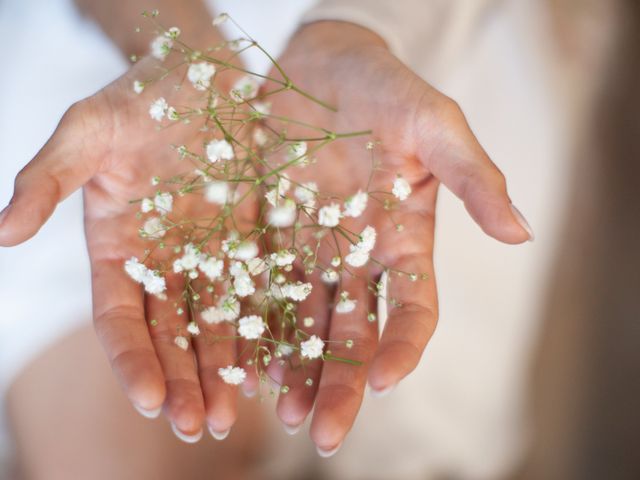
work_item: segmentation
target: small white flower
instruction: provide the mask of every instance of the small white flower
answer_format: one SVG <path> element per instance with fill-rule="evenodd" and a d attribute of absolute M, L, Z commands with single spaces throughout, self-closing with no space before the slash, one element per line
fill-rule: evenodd
<path fill-rule="evenodd" d="M 329 269 L 328 269 L 321 274 L 321 278 L 324 283 L 330 284 L 337 283 L 339 279 L 339 275 L 335 270 Z"/>
<path fill-rule="evenodd" d="M 245 380 L 247 375 L 245 370 L 240 367 L 235 367 L 230 365 L 230 366 L 223 368 L 219 368 L 218 373 L 225 383 L 232 385 L 238 385 L 242 384 Z"/>
<path fill-rule="evenodd" d="M 246 275 L 248 273 L 247 272 L 243 263 L 238 261 L 234 261 L 236 262 L 232 262 L 229 268 L 229 274 L 234 278 L 242 275 Z"/>
<path fill-rule="evenodd" d="M 229 17 L 227 13 L 221 13 L 215 17 L 212 22 L 213 26 L 218 26 L 227 21 Z"/>
<path fill-rule="evenodd" d="M 215 163 L 220 160 L 230 160 L 234 157 L 234 153 L 232 145 L 224 139 L 222 140 L 213 140 L 208 143 L 206 147 L 206 151 L 207 157 L 211 163 Z"/>
<path fill-rule="evenodd" d="M 268 137 L 264 129 L 260 128 L 255 128 L 254 132 L 253 133 L 253 139 L 257 146 L 259 147 L 263 147 L 267 144 L 268 140 Z"/>
<path fill-rule="evenodd" d="M 149 219 L 144 223 L 143 230 L 147 237 L 153 239 L 163 238 L 166 233 L 166 228 L 163 224 L 161 219 L 157 217 L 154 217 Z"/>
<path fill-rule="evenodd" d="M 308 150 L 307 143 L 303 141 L 299 142 L 296 142 L 289 145 L 287 149 L 286 161 L 292 161 L 296 160 L 303 161 Z"/>
<path fill-rule="evenodd" d="M 201 332 L 199 326 L 194 322 L 190 322 L 187 327 L 187 330 L 191 335 L 196 336 L 200 335 Z"/>
<path fill-rule="evenodd" d="M 294 194 L 298 201 L 304 206 L 308 208 L 312 208 L 315 206 L 316 198 L 318 191 L 318 185 L 314 182 L 310 182 L 302 184 L 296 187 Z"/>
<path fill-rule="evenodd" d="M 185 271 L 192 271 L 196 269 L 202 260 L 203 256 L 199 250 L 193 245 L 193 244 L 189 243 L 184 246 L 183 255 L 181 258 L 175 260 L 173 264 L 173 269 L 174 273 L 179 273 Z"/>
<path fill-rule="evenodd" d="M 269 262 L 263 259 L 257 257 L 247 260 L 246 262 L 248 273 L 253 276 L 256 276 L 261 274 L 268 270 L 269 270 L 270 266 Z"/>
<path fill-rule="evenodd" d="M 155 295 L 161 298 L 166 290 L 166 283 L 165 278 L 148 269 L 143 279 L 143 283 L 145 288 L 145 291 L 150 294 Z"/>
<path fill-rule="evenodd" d="M 204 310 L 201 314 L 202 319 L 209 324 L 215 324 L 227 321 L 233 321 L 238 318 L 240 311 L 240 305 L 237 299 L 232 296 L 225 296 L 220 299 L 216 307 L 210 307 Z"/>
<path fill-rule="evenodd" d="M 236 294 L 242 298 L 246 297 L 255 293 L 255 285 L 249 275 L 245 273 L 244 275 L 240 275 L 236 276 L 233 282 L 233 286 Z"/>
<path fill-rule="evenodd" d="M 223 271 L 224 262 L 214 257 L 211 257 L 205 260 L 200 260 L 198 267 L 207 278 L 211 281 L 213 281 L 221 276 Z"/>
<path fill-rule="evenodd" d="M 149 112 L 150 117 L 154 120 L 160 122 L 162 121 L 169 107 L 166 101 L 163 97 L 157 99 L 150 105 Z"/>
<path fill-rule="evenodd" d="M 392 191 L 393 195 L 401 201 L 403 201 L 408 198 L 412 191 L 410 184 L 402 177 L 398 176 L 394 181 Z"/>
<path fill-rule="evenodd" d="M 211 84 L 211 79 L 216 71 L 215 67 L 212 63 L 205 62 L 195 63 L 190 65 L 187 75 L 188 79 L 193 85 L 196 90 L 203 91 L 207 90 Z"/>
<path fill-rule="evenodd" d="M 255 77 L 247 75 L 238 80 L 234 85 L 230 93 L 232 99 L 237 102 L 241 102 L 251 100 L 257 96 L 259 85 Z"/>
<path fill-rule="evenodd" d="M 276 350 L 276 356 L 281 357 L 287 357 L 291 355 L 293 353 L 294 349 L 293 347 L 287 344 L 279 344 Z"/>
<path fill-rule="evenodd" d="M 141 211 L 144 213 L 148 213 L 152 211 L 155 207 L 154 203 L 151 199 L 147 198 L 144 198 L 141 203 Z"/>
<path fill-rule="evenodd" d="M 296 257 L 295 253 L 293 253 L 287 250 L 282 250 L 278 252 L 271 255 L 271 259 L 274 261 L 277 266 L 281 267 L 285 267 L 290 265 L 294 262 Z"/>
<path fill-rule="evenodd" d="M 357 218 L 362 215 L 365 210 L 367 206 L 368 198 L 368 194 L 359 190 L 356 194 L 346 200 L 344 206 L 344 210 L 343 214 L 347 217 Z"/>
<path fill-rule="evenodd" d="M 309 359 L 314 359 L 318 358 L 322 356 L 325 344 L 320 338 L 313 334 L 308 340 L 301 342 L 300 346 L 301 348 L 301 357 Z"/>
<path fill-rule="evenodd" d="M 294 284 L 290 283 L 286 284 L 281 287 L 281 291 L 283 296 L 292 300 L 300 302 L 305 300 L 311 292 L 312 288 L 312 283 L 303 283 L 298 281 L 298 282 Z"/>
<path fill-rule="evenodd" d="M 154 201 L 154 205 L 156 210 L 163 215 L 171 212 L 173 205 L 173 198 L 171 194 L 167 192 L 159 193 L 155 196 Z"/>
<path fill-rule="evenodd" d="M 315 323 L 315 319 L 312 317 L 305 317 L 303 320 L 303 325 L 308 328 L 311 328 Z"/>
<path fill-rule="evenodd" d="M 295 222 L 297 210 L 295 202 L 290 199 L 286 199 L 283 203 L 269 211 L 268 216 L 269 224 L 274 227 L 279 228 L 286 228 L 291 226 Z"/>
<path fill-rule="evenodd" d="M 166 32 L 165 33 L 165 37 L 173 39 L 175 39 L 180 36 L 181 32 L 181 30 L 177 27 L 172 27 Z"/>
<path fill-rule="evenodd" d="M 182 336 L 176 336 L 174 340 L 175 345 L 176 345 L 181 349 L 185 351 L 189 348 L 189 341 L 186 337 Z"/>
<path fill-rule="evenodd" d="M 205 198 L 208 202 L 219 205 L 225 205 L 229 200 L 229 196 L 230 194 L 228 185 L 226 182 L 218 181 L 213 181 L 206 186 L 205 193 Z"/>
<path fill-rule="evenodd" d="M 142 283 L 148 269 L 145 265 L 139 262 L 138 258 L 133 257 L 125 262 L 125 271 L 135 282 Z"/>
<path fill-rule="evenodd" d="M 155 58 L 159 60 L 164 60 L 169 54 L 173 45 L 173 41 L 165 36 L 157 36 L 151 43 L 150 47 L 151 51 L 151 55 Z"/>
<path fill-rule="evenodd" d="M 255 242 L 247 241 L 242 241 L 237 247 L 233 255 L 229 255 L 229 257 L 235 259 L 243 261 L 249 260 L 258 256 L 259 252 L 258 246 Z"/>
<path fill-rule="evenodd" d="M 167 111 L 167 118 L 171 121 L 177 121 L 180 119 L 180 115 L 174 107 L 169 107 Z"/>
<path fill-rule="evenodd" d="M 367 226 L 360 235 L 360 240 L 356 244 L 350 245 L 350 253 L 345 257 L 345 261 L 350 265 L 354 267 L 359 267 L 363 266 L 368 262 L 370 253 L 373 249 L 375 245 L 377 235 L 375 230 L 372 226 Z"/>
<path fill-rule="evenodd" d="M 135 80 L 133 84 L 133 89 L 136 94 L 140 94 L 144 91 L 145 85 L 144 83 L 138 80 Z"/>
<path fill-rule="evenodd" d="M 343 314 L 350 313 L 355 309 L 357 301 L 349 298 L 349 292 L 343 291 L 340 296 L 340 299 L 335 308 L 336 313 Z"/>
<path fill-rule="evenodd" d="M 339 223 L 341 216 L 340 206 L 336 203 L 332 203 L 331 205 L 322 207 L 319 212 L 318 217 L 318 223 L 322 226 L 331 228 L 336 227 Z"/>
<path fill-rule="evenodd" d="M 261 316 L 255 315 L 251 315 L 241 318 L 239 321 L 238 333 L 243 337 L 248 340 L 252 340 L 259 339 L 265 330 L 265 324 Z"/>

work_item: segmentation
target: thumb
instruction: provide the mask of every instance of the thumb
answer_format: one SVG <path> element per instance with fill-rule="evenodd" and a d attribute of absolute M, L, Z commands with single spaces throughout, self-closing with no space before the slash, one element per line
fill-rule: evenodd
<path fill-rule="evenodd" d="M 485 233 L 503 242 L 514 244 L 534 240 L 534 234 L 526 219 L 512 203 L 508 194 L 504 175 L 490 159 L 471 130 L 462 112 L 456 103 L 446 97 L 436 114 L 418 116 L 417 132 L 418 138 L 419 157 L 428 170 L 463 201 L 469 214 Z"/>
<path fill-rule="evenodd" d="M 92 123 L 86 119 L 88 110 L 83 102 L 73 106 L 66 112 L 52 136 L 32 161 L 27 164 L 16 177 L 13 196 L 9 204 L 0 214 L 0 246 L 13 246 L 23 242 L 35 235 L 51 215 L 58 203 L 79 188 L 91 178 L 97 169 L 97 155 L 85 155 L 84 151 L 91 138 L 88 125 Z"/>

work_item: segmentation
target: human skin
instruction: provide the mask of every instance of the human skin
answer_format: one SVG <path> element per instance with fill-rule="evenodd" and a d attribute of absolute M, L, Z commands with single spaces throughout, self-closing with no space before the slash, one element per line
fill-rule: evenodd
<path fill-rule="evenodd" d="M 354 280 L 348 287 L 361 306 L 348 322 L 332 322 L 327 308 L 330 293 L 318 287 L 307 308 L 325 312 L 316 325 L 335 339 L 353 338 L 357 346 L 350 352 L 365 363 L 359 369 L 331 363 L 314 372 L 318 389 L 295 389 L 303 379 L 284 373 L 292 392 L 279 401 L 278 413 L 287 426 L 297 427 L 316 403 L 311 435 L 323 455 L 336 451 L 356 417 L 367 380 L 376 392 L 390 389 L 415 367 L 437 321 L 437 302 L 432 260 L 435 201 L 440 181 L 463 200 L 469 212 L 487 234 L 507 243 L 520 243 L 532 238 L 521 218 L 512 208 L 504 178 L 476 140 L 457 105 L 419 78 L 390 53 L 380 38 L 368 30 L 343 22 L 321 22 L 304 27 L 293 37 L 280 63 L 300 86 L 337 107 L 338 114 L 309 107 L 307 101 L 274 98 L 273 110 L 296 118 L 307 118 L 336 132 L 355 127 L 371 128 L 382 143 L 383 161 L 389 171 L 402 173 L 412 184 L 415 192 L 398 213 L 406 228 L 400 241 L 381 242 L 375 252 L 385 264 L 404 270 L 430 273 L 430 280 L 405 286 L 391 295 L 410 306 L 392 311 L 385 331 L 378 344 L 375 325 L 364 321 L 363 307 L 371 302 L 365 287 Z M 234 348 L 195 342 L 196 363 L 192 351 L 179 350 L 172 344 L 175 328 L 185 322 L 177 317 L 164 329 L 149 329 L 146 322 L 164 305 L 152 298 L 145 298 L 138 286 L 131 283 L 122 270 L 123 261 L 144 248 L 136 234 L 138 225 L 128 202 L 149 190 L 149 176 L 172 172 L 175 155 L 164 147 L 169 143 L 182 144 L 189 131 L 175 127 L 161 139 L 147 118 L 147 105 L 153 98 L 164 94 L 170 104 L 175 96 L 170 84 L 138 97 L 130 90 L 133 80 L 150 76 L 156 61 L 145 57 L 120 79 L 71 108 L 48 143 L 18 177 L 10 208 L 0 215 L 0 245 L 15 245 L 34 235 L 52 213 L 57 203 L 81 186 L 85 195 L 85 225 L 93 272 L 94 320 L 97 332 L 115 373 L 133 404 L 150 414 L 161 408 L 183 438 L 198 439 L 205 421 L 216 434 L 225 434 L 236 419 L 235 388 L 223 384 L 215 373 L 216 368 L 234 362 Z M 333 155 L 334 167 L 312 172 L 319 185 L 330 182 L 337 193 L 352 194 L 360 177 L 355 140 Z M 213 44 L 221 38 L 206 20 L 211 33 L 193 39 Z M 138 41 L 112 34 L 122 48 L 134 48 Z M 375 225 L 379 220 L 374 209 L 366 220 Z M 199 19 L 192 31 L 207 32 Z M 119 30 L 107 21 L 102 28 L 115 32 Z M 354 175 L 330 175 L 347 169 Z M 221 89 L 233 79 L 221 79 Z M 381 272 L 372 269 L 370 274 L 373 279 Z"/>

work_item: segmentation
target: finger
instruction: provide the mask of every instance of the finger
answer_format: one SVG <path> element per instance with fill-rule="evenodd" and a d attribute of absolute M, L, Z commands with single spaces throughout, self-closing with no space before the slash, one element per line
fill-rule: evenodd
<path fill-rule="evenodd" d="M 195 354 L 190 341 L 186 351 L 176 344 L 176 336 L 184 337 L 190 340 L 190 335 L 187 331 L 187 310 L 186 305 L 177 305 L 185 311 L 180 315 L 173 303 L 174 299 L 180 299 L 184 280 L 175 276 L 167 276 L 167 295 L 170 300 L 164 301 L 152 296 L 147 296 L 146 301 L 147 317 L 154 321 L 150 330 L 151 338 L 164 372 L 167 394 L 164 406 L 164 413 L 172 424 L 174 431 L 179 438 L 187 442 L 196 442 L 201 436 L 205 413 L 203 396 L 198 374 Z"/>
<path fill-rule="evenodd" d="M 130 400 L 142 414 L 148 417 L 158 416 L 166 394 L 164 375 L 149 335 L 148 327 L 145 321 L 143 293 L 140 287 L 132 282 L 126 275 L 123 268 L 124 260 L 97 260 L 92 263 L 92 277 L 94 322 L 97 335 L 106 353 L 112 368 L 123 389 Z"/>
<path fill-rule="evenodd" d="M 391 267 L 395 270 L 413 273 L 416 277 L 385 272 L 381 281 L 387 287 L 382 289 L 380 306 L 378 314 L 382 319 L 388 311 L 388 317 L 369 371 L 369 384 L 376 395 L 381 396 L 391 391 L 400 380 L 415 369 L 436 327 L 438 311 L 436 287 L 431 256 L 427 254 L 421 255 L 414 254 L 402 257 Z M 428 274 L 428 278 L 421 278 L 424 273 Z M 385 312 L 379 311 L 383 308 L 389 309 Z"/>
<path fill-rule="evenodd" d="M 492 161 L 484 150 L 471 130 L 460 108 L 450 98 L 439 103 L 436 115 L 424 112 L 423 116 L 418 116 L 417 135 L 419 157 L 429 170 L 457 196 L 462 200 L 471 216 L 488 235 L 507 243 L 521 243 L 534 238 L 531 228 L 520 212 L 514 207 L 507 192 L 505 176 Z M 439 132 L 434 142 L 433 131 Z"/>
<path fill-rule="evenodd" d="M 91 140 L 92 129 L 91 112 L 86 102 L 71 107 L 63 117 L 54 134 L 36 156 L 18 175 L 15 181 L 14 193 L 9 205 L 2 213 L 0 220 L 0 246 L 10 246 L 18 244 L 32 237 L 52 214 L 57 204 L 88 181 L 96 172 L 99 143 Z M 91 153 L 83 152 L 91 144 Z"/>
<path fill-rule="evenodd" d="M 224 382 L 218 373 L 219 369 L 235 364 L 237 357 L 235 340 L 230 338 L 236 335 L 234 325 L 223 323 L 209 325 L 200 320 L 199 325 L 201 332 L 194 340 L 194 345 L 197 353 L 199 377 L 204 397 L 207 426 L 213 437 L 219 440 L 226 438 L 237 417 L 238 388 Z"/>
<path fill-rule="evenodd" d="M 288 392 L 280 394 L 276 408 L 277 414 L 284 424 L 287 432 L 291 434 L 296 433 L 313 407 L 323 363 L 320 359 L 301 361 L 300 353 L 296 351 L 291 356 L 285 365 L 281 384 L 288 386 Z M 296 316 L 298 327 L 310 336 L 315 335 L 322 339 L 327 338 L 330 300 L 328 290 L 317 278 L 313 283 L 314 287 L 309 296 L 300 305 Z M 313 323 L 310 327 L 306 327 L 304 321 L 308 318 L 313 318 Z M 307 336 L 291 339 L 293 344 L 298 344 L 300 340 L 305 340 Z"/>
<path fill-rule="evenodd" d="M 337 313 L 334 308 L 332 315 L 329 335 L 330 341 L 328 348 L 333 356 L 359 361 L 363 365 L 354 365 L 332 360 L 326 360 L 323 366 L 311 427 L 311 436 L 322 456 L 328 456 L 334 453 L 341 444 L 354 422 L 361 404 L 366 383 L 369 362 L 377 345 L 377 324 L 368 320 L 367 315 L 373 308 L 372 295 L 367 289 L 367 282 L 363 279 L 351 277 L 345 280 L 342 287 L 350 293 L 350 298 L 357 301 L 355 309 L 350 313 Z M 354 343 L 348 348 L 348 340 Z"/>

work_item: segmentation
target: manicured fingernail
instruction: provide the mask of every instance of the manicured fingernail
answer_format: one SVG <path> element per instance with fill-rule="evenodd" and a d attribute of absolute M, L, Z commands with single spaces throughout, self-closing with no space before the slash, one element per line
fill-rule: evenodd
<path fill-rule="evenodd" d="M 153 419 L 157 418 L 160 414 L 162 410 L 162 407 L 156 408 L 158 409 L 148 410 L 134 404 L 134 408 L 144 417 L 149 419 Z"/>
<path fill-rule="evenodd" d="M 533 230 L 525 218 L 519 210 L 512 204 L 510 205 L 512 212 L 520 225 L 529 235 L 529 241 L 534 241 L 535 237 Z"/>
<path fill-rule="evenodd" d="M 290 435 L 294 435 L 298 433 L 300 430 L 302 426 L 302 424 L 301 424 L 294 426 L 283 424 L 283 427 L 286 433 Z"/>
<path fill-rule="evenodd" d="M 246 398 L 253 398 L 257 394 L 257 390 L 251 390 L 241 387 L 241 390 L 243 394 Z"/>
<path fill-rule="evenodd" d="M 0 212 L 0 228 L 1 228 L 4 221 L 8 215 L 11 205 L 10 205 L 6 207 Z"/>
<path fill-rule="evenodd" d="M 317 447 L 317 452 L 320 457 L 325 458 L 329 458 L 333 456 L 337 453 L 340 448 L 342 444 L 338 444 L 338 446 L 331 450 L 325 450 L 319 447 Z"/>
<path fill-rule="evenodd" d="M 380 398 L 384 397 L 388 395 L 395 389 L 395 385 L 391 386 L 381 390 L 377 390 L 372 388 L 370 388 L 370 393 L 371 397 L 376 398 Z"/>
<path fill-rule="evenodd" d="M 221 441 L 227 438 L 229 434 L 231 429 L 227 429 L 226 431 L 220 432 L 214 430 L 209 426 L 208 428 L 210 433 L 213 438 L 219 441 Z"/>
<path fill-rule="evenodd" d="M 192 444 L 197 442 L 201 439 L 203 434 L 202 430 L 193 435 L 188 435 L 179 430 L 174 424 L 170 424 L 175 435 L 181 440 L 186 443 Z"/>

